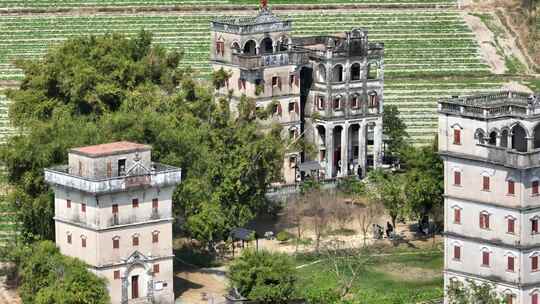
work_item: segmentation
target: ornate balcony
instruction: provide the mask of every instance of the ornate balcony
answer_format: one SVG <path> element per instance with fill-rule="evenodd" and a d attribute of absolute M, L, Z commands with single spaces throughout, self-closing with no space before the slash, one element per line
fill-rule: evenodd
<path fill-rule="evenodd" d="M 282 66 L 291 65 L 301 65 L 309 63 L 308 52 L 288 51 L 286 52 L 279 52 L 270 54 L 260 55 L 255 55 L 233 54 L 232 61 L 233 64 L 238 66 L 243 69 L 251 70 L 258 69 L 262 67 Z"/>

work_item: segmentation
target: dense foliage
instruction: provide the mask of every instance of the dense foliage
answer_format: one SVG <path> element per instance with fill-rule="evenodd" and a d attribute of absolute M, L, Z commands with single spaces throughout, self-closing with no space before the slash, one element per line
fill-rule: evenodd
<path fill-rule="evenodd" d="M 407 140 L 409 136 L 406 130 L 406 126 L 400 117 L 398 108 L 394 105 L 384 105 L 383 122 L 383 132 L 388 138 L 388 140 L 385 152 L 387 157 L 398 157 L 401 150 L 405 148 L 408 144 Z"/>
<path fill-rule="evenodd" d="M 9 253 L 18 266 L 15 273 L 20 282 L 19 293 L 24 303 L 41 304 L 50 304 L 54 303 L 65 304 L 106 304 L 110 302 L 105 280 L 88 271 L 85 263 L 77 259 L 61 255 L 55 244 L 49 241 L 41 241 L 28 246 L 21 246 Z"/>
<path fill-rule="evenodd" d="M 285 303 L 292 298 L 295 291 L 296 273 L 293 263 L 290 257 L 284 254 L 278 253 L 271 253 L 267 251 L 261 251 L 245 250 L 240 257 L 235 260 L 230 267 L 229 274 L 232 286 L 238 290 L 241 295 L 251 300 L 258 300 L 264 303 Z"/>
<path fill-rule="evenodd" d="M 471 280 L 468 280 L 465 285 L 462 281 L 451 281 L 447 289 L 448 304 L 467 304 L 471 303 L 486 304 L 503 304 L 507 303 L 506 299 L 496 292 L 495 286 L 489 283 L 483 283 L 481 284 Z"/>
<path fill-rule="evenodd" d="M 22 235 L 25 240 L 54 238 L 53 211 L 53 195 L 43 178 L 43 168 L 67 162 L 67 150 L 72 147 L 121 140 L 129 140 L 153 145 L 154 160 L 183 168 L 183 181 L 174 194 L 173 204 L 176 217 L 184 219 L 184 226 L 191 235 L 203 241 L 222 239 L 229 228 L 245 224 L 265 205 L 264 194 L 267 185 L 279 175 L 282 144 L 275 131 L 267 135 L 262 134 L 256 123 L 243 117 L 233 118 L 229 112 L 229 100 L 214 102 L 209 89 L 196 83 L 188 72 L 177 68 L 181 55 L 150 44 L 152 40 L 148 33 L 142 32 L 132 40 L 119 35 L 92 36 L 70 40 L 52 50 L 41 60 L 18 62 L 27 74 L 19 89 L 7 92 L 13 102 L 10 108 L 11 121 L 22 131 L 20 135 L 10 138 L 0 152 L 1 159 L 5 163 L 9 181 L 16 188 L 9 200 L 19 211 L 18 220 L 22 225 Z"/>

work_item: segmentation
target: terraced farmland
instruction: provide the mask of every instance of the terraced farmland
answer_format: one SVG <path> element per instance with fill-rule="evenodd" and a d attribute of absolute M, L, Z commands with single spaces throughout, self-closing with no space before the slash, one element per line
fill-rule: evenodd
<path fill-rule="evenodd" d="M 8 107 L 9 103 L 8 100 L 5 95 L 3 95 L 1 89 L 0 92 L 0 143 L 3 143 L 5 141 L 6 137 L 13 133 L 13 128 L 10 127 L 8 119 Z"/>
<path fill-rule="evenodd" d="M 488 75 L 490 70 L 481 58 L 473 35 L 457 11 L 438 12 L 434 11 L 368 11 L 360 13 L 338 13 L 316 12 L 292 14 L 285 16 L 294 20 L 294 35 L 306 35 L 329 34 L 349 30 L 353 27 L 366 27 L 369 31 L 371 41 L 383 41 L 386 47 L 385 64 L 386 99 L 390 104 L 417 99 L 413 103 L 409 103 L 403 110 L 411 131 L 419 141 L 423 141 L 423 134 L 434 132 L 433 122 L 436 96 L 447 96 L 456 92 L 449 89 L 446 81 L 431 81 L 428 89 L 418 86 L 419 80 L 403 82 L 402 77 L 421 79 L 453 75 L 457 76 Z M 70 37 L 111 32 L 121 32 L 132 36 L 142 28 L 154 32 L 155 42 L 171 49 L 185 50 L 184 66 L 193 66 L 203 78 L 209 71 L 208 59 L 210 38 L 209 25 L 212 15 L 108 15 L 89 17 L 44 17 L 40 16 L 24 17 L 4 17 L 0 22 L 0 27 L 4 29 L 0 34 L 0 80 L 22 79 L 22 72 L 9 63 L 16 58 L 38 58 L 44 54 L 48 48 Z M 456 84 L 454 88 L 459 88 L 461 93 L 468 93 L 469 87 Z M 495 88 L 495 84 L 490 84 L 486 89 Z M 397 86 L 404 89 L 393 90 Z M 483 88 L 470 87 L 475 90 Z"/>
<path fill-rule="evenodd" d="M 132 6 L 154 6 L 175 5 L 179 6 L 186 5 L 222 5 L 245 4 L 258 4 L 260 0 L 95 0 L 91 1 L 73 0 L 62 0 L 58 1 L 52 0 L 34 0 L 30 1 L 12 0 L 0 0 L 0 8 L 43 8 L 47 9 L 54 8 L 69 8 L 92 7 Z M 382 4 L 432 4 L 455 5 L 457 0 L 297 0 L 293 1 L 285 0 L 273 0 L 271 4 L 323 4 L 340 3 L 373 4 L 377 5 Z"/>
<path fill-rule="evenodd" d="M 5 201 L 3 197 L 0 197 L 0 247 L 4 246 L 7 242 L 12 241 L 15 237 L 16 226 L 14 222 L 14 216 L 13 212 Z M 1 256 L 0 259 L 1 262 Z"/>

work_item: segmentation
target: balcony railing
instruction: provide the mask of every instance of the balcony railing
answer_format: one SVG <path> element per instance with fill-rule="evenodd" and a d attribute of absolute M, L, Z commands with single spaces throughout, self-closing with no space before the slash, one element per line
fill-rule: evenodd
<path fill-rule="evenodd" d="M 136 214 L 126 215 L 119 213 L 111 214 L 110 217 L 106 218 L 104 224 L 100 219 L 99 213 L 94 217 L 87 217 L 84 215 L 79 214 L 63 215 L 58 216 L 57 219 L 75 223 L 80 225 L 85 226 L 96 228 L 105 228 L 123 225 L 127 225 L 132 224 L 159 220 L 161 219 L 166 220 L 171 218 L 171 214 L 168 214 L 164 212 L 159 212 L 154 208 L 150 214 Z M 101 212 L 110 212 L 108 208 L 105 210 L 101 210 Z"/>
<path fill-rule="evenodd" d="M 515 168 L 524 169 L 540 166 L 540 148 L 530 152 L 521 152 L 501 147 L 484 144 L 477 144 L 474 152 L 474 156 L 471 157 L 488 160 L 490 162 Z M 449 151 L 441 151 L 442 155 L 460 156 L 460 153 Z M 468 156 L 464 155 L 462 156 L 466 157 Z"/>
<path fill-rule="evenodd" d="M 244 69 L 258 69 L 262 67 L 276 66 L 295 65 L 300 65 L 309 63 L 309 58 L 306 52 L 280 52 L 271 54 L 259 55 L 255 55 L 233 54 L 232 63 L 239 66 Z"/>
<path fill-rule="evenodd" d="M 68 173 L 68 166 L 64 165 L 45 169 L 45 179 L 48 183 L 95 194 L 117 192 L 124 191 L 128 189 L 143 186 L 158 187 L 177 185 L 181 180 L 181 169 L 157 163 L 153 163 L 153 170 L 149 174 L 123 176 L 108 178 L 93 178 L 74 175 Z"/>

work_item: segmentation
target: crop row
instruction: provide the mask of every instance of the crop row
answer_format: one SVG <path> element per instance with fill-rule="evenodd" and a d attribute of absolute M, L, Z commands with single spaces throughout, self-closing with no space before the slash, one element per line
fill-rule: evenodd
<path fill-rule="evenodd" d="M 258 4 L 260 0 L 95 0 L 91 1 L 73 0 L 31 0 L 27 1 L 19 0 L 0 0 L 0 7 L 7 8 L 56 8 L 93 7 L 124 6 L 151 6 L 174 5 L 196 5 L 237 4 Z M 292 1 L 288 0 L 273 0 L 271 4 L 325 4 L 354 3 L 377 4 L 387 3 L 398 4 L 455 4 L 457 0 L 296 0 Z"/>

